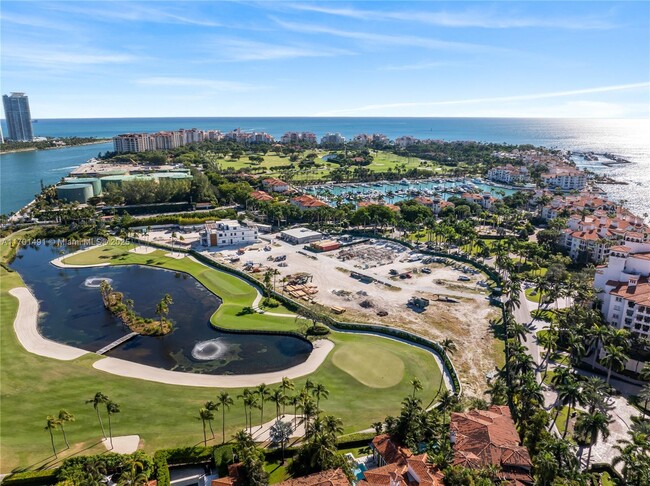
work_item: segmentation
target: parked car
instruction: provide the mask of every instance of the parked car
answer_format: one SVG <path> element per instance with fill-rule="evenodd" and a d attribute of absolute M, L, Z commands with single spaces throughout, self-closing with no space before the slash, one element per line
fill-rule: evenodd
<path fill-rule="evenodd" d="M 461 281 L 466 282 L 471 280 L 470 278 L 464 275 L 462 275 L 458 277 L 458 280 Z"/>

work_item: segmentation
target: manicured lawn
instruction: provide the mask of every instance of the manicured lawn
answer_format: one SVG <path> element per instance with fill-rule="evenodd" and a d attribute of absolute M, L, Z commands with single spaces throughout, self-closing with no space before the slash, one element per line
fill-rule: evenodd
<path fill-rule="evenodd" d="M 291 478 L 290 477 L 286 470 L 287 465 L 290 463 L 288 459 L 283 466 L 280 461 L 276 461 L 266 462 L 264 466 L 265 471 L 269 474 L 269 484 L 276 484 Z"/>
<path fill-rule="evenodd" d="M 525 294 L 528 301 L 534 302 L 538 304 L 540 303 L 540 298 L 542 295 L 537 292 L 534 288 L 529 288 L 525 290 Z"/>
<path fill-rule="evenodd" d="M 63 458 L 74 452 L 92 453 L 101 451 L 99 427 L 93 406 L 83 403 L 100 390 L 121 406 L 121 412 L 113 418 L 114 435 L 139 434 L 142 440 L 141 447 L 149 453 L 157 449 L 198 444 L 202 439 L 201 423 L 197 418 L 198 411 L 204 402 L 215 399 L 220 389 L 174 386 L 116 376 L 93 369 L 92 364 L 101 357 L 90 354 L 69 362 L 54 360 L 27 353 L 18 342 L 12 330 L 18 301 L 7 293 L 11 288 L 23 285 L 19 275 L 0 268 L 0 380 L 2 384 L 0 399 L 0 441 L 1 473 L 8 472 L 17 467 L 36 467 L 53 464 L 48 433 L 44 431 L 45 417 L 65 408 L 76 416 L 76 421 L 65 426 L 73 449 L 59 456 Z M 324 412 L 342 418 L 347 433 L 367 428 L 374 422 L 399 413 L 401 399 L 411 392 L 410 379 L 415 375 L 423 382 L 424 388 L 419 394 L 425 403 L 436 394 L 441 372 L 428 352 L 396 341 L 373 336 L 344 333 L 331 333 L 330 338 L 336 345 L 335 351 L 352 345 L 356 350 L 360 341 L 372 349 L 382 349 L 386 353 L 399 357 L 404 366 L 403 380 L 389 388 L 368 387 L 352 375 L 339 369 L 332 361 L 332 354 L 309 378 L 326 386 L 330 393 L 329 399 L 320 401 Z M 237 316 L 241 309 L 252 302 L 255 292 L 248 284 L 233 276 L 207 267 L 189 259 L 176 260 L 165 257 L 163 251 L 142 255 L 128 253 L 128 247 L 107 247 L 93 250 L 70 258 L 65 262 L 80 264 L 108 261 L 112 264 L 147 264 L 191 273 L 225 302 L 212 317 L 212 321 L 225 328 L 295 330 L 300 324 L 293 318 L 272 317 L 258 314 Z M 243 427 L 244 417 L 242 403 L 235 398 L 235 404 L 226 414 L 226 438 Z M 213 426 L 217 436 L 211 443 L 220 443 L 221 412 L 217 412 Z M 375 354 L 372 365 L 388 375 L 393 372 Z M 265 422 L 274 416 L 273 405 L 265 408 Z M 55 436 L 58 448 L 63 446 L 62 436 L 59 431 Z M 297 389 L 303 386 L 307 377 L 295 380 Z M 242 389 L 227 389 L 234 399 Z"/>
<path fill-rule="evenodd" d="M 405 365 L 403 360 L 389 350 L 385 343 L 376 343 L 372 345 L 367 343 L 353 342 L 336 349 L 332 357 L 332 361 L 336 367 L 352 376 L 360 382 L 372 388 L 388 388 L 397 384 L 403 380 Z M 381 367 L 376 366 L 379 362 L 383 363 Z"/>
<path fill-rule="evenodd" d="M 534 309 L 536 310 L 531 311 L 531 316 L 537 319 L 542 320 L 549 322 L 556 322 L 556 314 L 554 310 L 550 310 L 546 309 L 547 310 Z"/>
<path fill-rule="evenodd" d="M 556 426 L 560 434 L 564 434 L 566 422 L 569 410 L 568 407 L 564 406 L 560 412 L 555 423 Z M 569 424 L 569 433 L 571 430 L 571 424 Z"/>

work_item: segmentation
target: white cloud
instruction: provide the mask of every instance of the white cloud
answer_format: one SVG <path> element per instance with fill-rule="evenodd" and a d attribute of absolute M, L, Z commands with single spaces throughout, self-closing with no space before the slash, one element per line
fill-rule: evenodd
<path fill-rule="evenodd" d="M 144 86 L 177 87 L 196 88 L 205 89 L 213 91 L 230 92 L 246 92 L 264 89 L 265 87 L 241 82 L 195 78 L 175 77 L 148 77 L 135 80 L 136 84 Z"/>
<path fill-rule="evenodd" d="M 350 50 L 318 46 L 296 45 L 280 45 L 261 42 L 237 39 L 217 39 L 216 46 L 216 54 L 228 60 L 242 61 L 274 60 L 313 57 L 332 57 L 342 55 L 349 55 L 353 54 Z"/>
<path fill-rule="evenodd" d="M 441 67 L 456 66 L 459 64 L 455 62 L 437 61 L 424 61 L 416 63 L 403 65 L 389 65 L 381 67 L 380 70 L 385 71 L 404 71 L 419 70 L 423 70 Z"/>
<path fill-rule="evenodd" d="M 298 10 L 351 18 L 359 20 L 394 20 L 412 22 L 416 22 L 444 27 L 460 28 L 465 27 L 474 27 L 490 29 L 523 28 L 539 27 L 583 30 L 592 29 L 608 29 L 616 27 L 613 23 L 601 18 L 586 17 L 574 18 L 565 17 L 553 18 L 542 18 L 511 15 L 504 11 L 492 12 L 482 9 L 474 9 L 457 12 L 439 11 L 435 12 L 425 11 L 398 11 L 364 10 L 347 7 L 333 7 L 310 4 L 295 4 L 290 7 Z"/>
<path fill-rule="evenodd" d="M 94 21 L 112 21 L 116 20 L 134 22 L 164 23 L 183 24 L 193 25 L 207 27 L 215 27 L 223 25 L 215 20 L 206 18 L 192 17 L 187 15 L 188 9 L 184 9 L 180 12 L 164 8 L 158 3 L 154 9 L 143 5 L 132 2 L 121 1 L 113 4 L 112 8 L 92 8 L 96 4 L 87 2 L 79 3 L 80 7 L 75 6 L 74 3 L 44 5 L 54 10 L 85 17 L 89 17 Z"/>
<path fill-rule="evenodd" d="M 609 86 L 552 92 L 507 96 L 434 101 L 422 102 L 409 102 L 378 104 L 369 105 L 348 109 L 334 110 L 318 113 L 314 116 L 349 116 L 365 114 L 375 112 L 391 112 L 395 110 L 412 109 L 417 109 L 429 107 L 438 107 L 458 105 L 472 105 L 484 103 L 496 103 L 539 100 L 542 99 L 575 96 L 628 90 L 643 89 L 648 90 L 650 87 L 650 82 L 643 82 Z"/>
<path fill-rule="evenodd" d="M 63 70 L 72 66 L 89 65 L 122 64 L 134 62 L 137 58 L 135 56 L 125 53 L 118 53 L 103 51 L 84 51 L 67 46 L 58 46 L 54 45 L 44 46 L 35 46 L 3 45 L 2 52 L 3 61 L 12 63 L 16 65 L 26 65 L 34 67 L 53 68 L 59 68 Z"/>
<path fill-rule="evenodd" d="M 424 48 L 429 49 L 463 51 L 468 52 L 494 52 L 498 51 L 507 52 L 512 50 L 492 46 L 470 43 L 443 40 L 432 38 L 407 35 L 401 35 L 379 34 L 366 32 L 362 32 L 355 30 L 341 30 L 325 26 L 311 24 L 288 22 L 280 19 L 274 18 L 274 20 L 278 25 L 287 30 L 300 33 L 313 34 L 322 34 L 362 41 L 374 46 L 378 45 L 389 46 L 404 46 Z"/>

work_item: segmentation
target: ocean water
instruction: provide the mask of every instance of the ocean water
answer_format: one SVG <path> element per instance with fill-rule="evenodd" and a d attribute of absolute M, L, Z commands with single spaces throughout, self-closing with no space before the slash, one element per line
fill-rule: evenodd
<path fill-rule="evenodd" d="M 392 139 L 403 135 L 451 141 L 460 140 L 517 144 L 530 144 L 554 148 L 578 151 L 608 152 L 627 158 L 632 163 L 612 168 L 592 163 L 585 163 L 590 170 L 609 175 L 629 184 L 618 186 L 608 185 L 603 187 L 613 199 L 626 201 L 631 210 L 639 214 L 650 213 L 650 120 L 558 119 L 452 118 L 304 118 L 134 118 L 112 119 L 41 119 L 33 125 L 36 136 L 83 136 L 108 137 L 127 132 L 148 132 L 184 128 L 217 129 L 225 132 L 239 127 L 244 131 L 265 131 L 278 138 L 287 131 L 311 131 L 321 136 L 328 132 L 339 132 L 349 139 L 359 133 L 382 133 Z M 111 144 L 104 144 L 35 152 L 0 155 L 0 212 L 5 213 L 17 210 L 32 199 L 39 190 L 41 178 L 46 185 L 55 182 L 67 173 L 66 167 L 76 166 L 101 151 L 110 150 Z"/>

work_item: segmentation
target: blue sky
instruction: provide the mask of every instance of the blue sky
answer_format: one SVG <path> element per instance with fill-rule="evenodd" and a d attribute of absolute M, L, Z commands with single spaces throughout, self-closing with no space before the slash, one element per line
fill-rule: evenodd
<path fill-rule="evenodd" d="M 452 2 L 184 2 L 92 2 L 88 1 L 38 2 L 2 0 L 1 8 L 1 91 L 25 91 L 30 97 L 33 118 L 168 116 L 478 116 L 644 118 L 650 117 L 650 2 Z"/>

